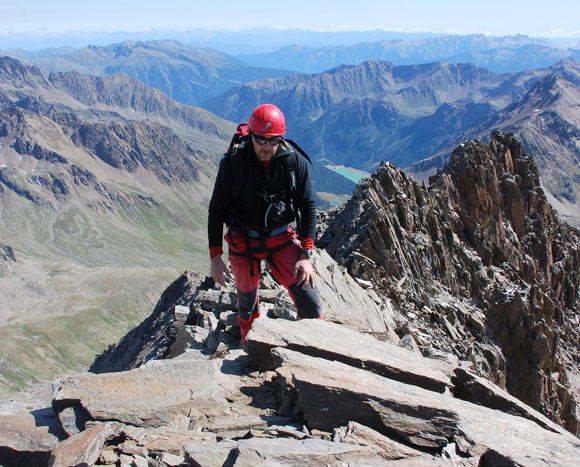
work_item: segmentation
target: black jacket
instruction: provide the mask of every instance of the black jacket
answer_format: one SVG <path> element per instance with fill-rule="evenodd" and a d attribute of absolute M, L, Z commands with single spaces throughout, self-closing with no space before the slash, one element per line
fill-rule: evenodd
<path fill-rule="evenodd" d="M 290 185 L 284 158 L 288 158 L 293 149 L 284 142 L 280 144 L 270 164 L 269 174 L 267 174 L 261 162 L 256 158 L 251 142 L 246 140 L 235 152 L 225 154 L 221 160 L 209 208 L 208 229 L 209 247 L 222 246 L 223 228 L 224 223 L 231 227 L 246 229 L 267 231 L 293 221 L 295 217 L 290 204 Z M 296 152 L 296 191 L 294 197 L 301 219 L 299 237 L 304 238 L 314 238 L 316 222 L 316 209 L 311 184 L 309 162 L 300 154 Z M 282 205 L 273 206 L 278 200 L 284 202 L 284 208 L 280 209 Z"/>

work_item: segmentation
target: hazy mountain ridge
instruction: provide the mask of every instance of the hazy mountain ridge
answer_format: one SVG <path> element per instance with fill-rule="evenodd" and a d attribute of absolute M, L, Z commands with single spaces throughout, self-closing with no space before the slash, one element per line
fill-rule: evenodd
<path fill-rule="evenodd" d="M 84 74 L 99 75 L 103 76 L 124 73 L 148 85 L 158 88 L 173 99 L 188 105 L 195 105 L 240 83 L 266 77 L 279 77 L 289 72 L 250 66 L 230 56 L 212 49 L 191 47 L 175 41 L 162 40 L 139 42 L 128 41 L 118 44 L 112 44 L 105 47 L 89 46 L 63 56 L 33 60 L 37 65 L 48 72 L 76 70 Z"/>
<path fill-rule="evenodd" d="M 486 68 L 496 73 L 517 72 L 532 68 L 543 68 L 548 67 L 565 58 L 580 59 L 580 51 L 573 47 L 565 48 L 555 47 L 547 41 L 522 35 L 499 37 L 493 37 L 480 34 L 472 35 L 448 35 L 436 37 L 406 40 L 400 39 L 360 43 L 351 45 L 316 47 L 300 45 L 292 45 L 272 52 L 236 55 L 239 59 L 255 66 L 263 66 L 269 63 L 276 63 L 278 67 L 304 73 L 318 73 L 344 64 L 356 65 L 370 59 L 392 62 L 396 65 L 409 65 L 440 61 L 451 63 L 471 63 L 477 66 Z"/>
<path fill-rule="evenodd" d="M 23 34 L 14 38 L 7 37 L 3 40 L 7 47 L 18 48 L 25 48 L 32 50 L 61 47 L 63 43 L 78 49 L 88 44 L 105 46 L 126 41 L 176 40 L 184 44 L 191 44 L 197 47 L 210 47 L 229 54 L 238 53 L 273 51 L 285 46 L 289 43 L 309 45 L 315 47 L 338 44 L 352 45 L 358 43 L 397 39 L 409 40 L 442 36 L 433 32 L 411 33 L 378 29 L 365 31 L 316 31 L 297 28 L 282 29 L 267 27 L 245 28 L 237 30 L 211 30 L 196 28 L 185 31 L 161 29 L 142 31 L 118 31 L 114 32 L 100 31 L 67 32 L 63 34 Z"/>

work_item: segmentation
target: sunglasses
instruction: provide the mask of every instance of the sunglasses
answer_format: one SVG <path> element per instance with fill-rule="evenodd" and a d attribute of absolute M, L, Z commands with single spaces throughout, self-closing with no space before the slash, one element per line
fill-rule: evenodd
<path fill-rule="evenodd" d="M 277 136 L 267 137 L 259 134 L 253 133 L 252 133 L 254 140 L 258 145 L 263 145 L 267 142 L 271 143 L 269 144 L 273 146 L 274 146 L 282 142 L 283 138 L 282 136 Z"/>

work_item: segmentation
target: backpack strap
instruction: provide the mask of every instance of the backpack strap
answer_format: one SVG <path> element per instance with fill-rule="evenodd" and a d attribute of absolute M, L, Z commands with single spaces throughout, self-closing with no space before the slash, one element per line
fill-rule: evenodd
<path fill-rule="evenodd" d="M 288 185 L 291 196 L 294 197 L 297 191 L 296 178 L 297 160 L 297 156 L 293 150 L 288 156 L 283 159 L 284 168 L 287 176 L 288 181 Z"/>
<path fill-rule="evenodd" d="M 283 161 L 285 170 L 287 175 L 289 189 L 292 206 L 296 220 L 297 228 L 299 236 L 301 236 L 301 222 L 300 213 L 298 208 L 297 195 L 296 170 L 297 170 L 297 156 L 294 150 L 291 150 L 289 156 L 285 157 Z"/>
<path fill-rule="evenodd" d="M 312 166 L 312 162 L 309 156 L 297 143 L 292 140 L 288 139 L 285 139 L 286 143 L 287 142 L 303 156 L 309 161 Z"/>

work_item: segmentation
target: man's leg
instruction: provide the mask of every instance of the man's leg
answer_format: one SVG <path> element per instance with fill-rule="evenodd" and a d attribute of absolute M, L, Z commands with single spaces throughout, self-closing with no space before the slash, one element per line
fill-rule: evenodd
<path fill-rule="evenodd" d="M 238 321 L 240 328 L 243 346 L 246 342 L 246 337 L 251 327 L 253 321 L 260 316 L 259 305 L 258 287 L 261 274 L 259 270 L 258 263 L 254 262 L 253 267 L 254 276 L 250 275 L 250 269 L 248 259 L 244 256 L 233 255 L 229 254 L 229 259 L 236 282 L 238 302 Z"/>
<path fill-rule="evenodd" d="M 288 291 L 296 307 L 298 314 L 301 319 L 323 319 L 323 314 L 320 299 L 317 289 L 308 283 L 302 286 L 297 286 L 294 274 L 294 269 L 297 261 L 299 260 L 301 248 L 298 244 L 293 243 L 274 254 L 269 262 L 273 274 L 276 278 Z"/>

